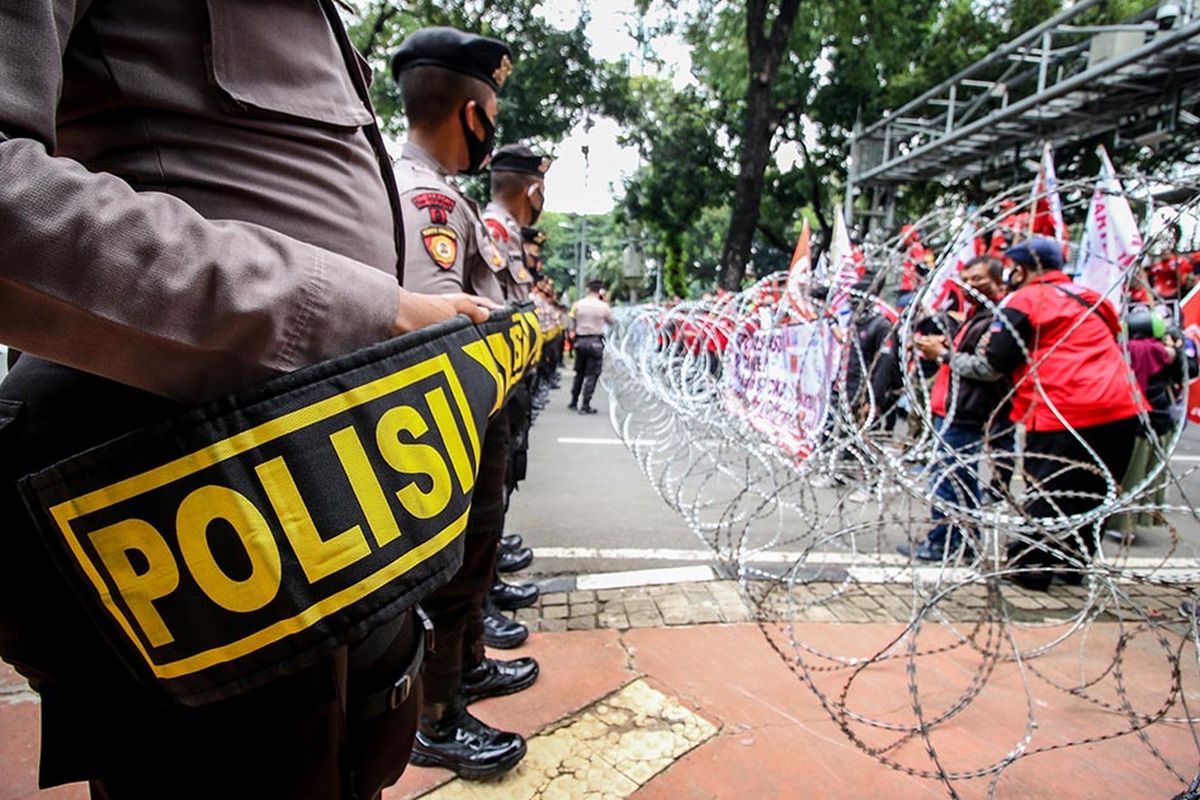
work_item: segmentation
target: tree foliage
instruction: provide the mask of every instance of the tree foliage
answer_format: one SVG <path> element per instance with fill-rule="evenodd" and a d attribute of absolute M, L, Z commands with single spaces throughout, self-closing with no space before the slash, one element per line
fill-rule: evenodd
<path fill-rule="evenodd" d="M 354 4 L 357 14 L 350 21 L 351 38 L 370 63 L 373 71 L 372 98 L 384 129 L 394 136 L 404 129 L 403 108 L 390 69 L 390 57 L 408 35 L 423 26 L 444 25 L 497 38 L 507 43 L 514 52 L 514 69 L 501 94 L 498 134 L 499 142 L 525 142 L 551 148 L 588 115 L 624 116 L 628 114 L 626 66 L 618 62 L 601 62 L 594 57 L 585 31 L 589 18 L 585 12 L 571 29 L 562 30 L 552 26 L 540 12 L 541 0 L 515 0 L 502 4 L 471 0 L 419 0 L 401 5 L 391 0 L 361 0 Z"/>

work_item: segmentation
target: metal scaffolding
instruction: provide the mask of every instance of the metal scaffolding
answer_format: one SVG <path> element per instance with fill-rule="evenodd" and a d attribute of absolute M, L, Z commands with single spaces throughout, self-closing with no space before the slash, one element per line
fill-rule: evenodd
<path fill-rule="evenodd" d="M 1101 26 L 1071 25 L 1072 20 L 1104 0 L 1082 0 L 1069 9 L 1017 37 L 958 74 L 868 126 L 857 126 L 852 136 L 845 214 L 851 220 L 856 197 L 866 195 L 870 208 L 864 211 L 869 229 L 894 228 L 895 191 L 900 184 L 932 180 L 952 180 L 994 173 L 1035 152 L 1031 146 L 1047 140 L 1054 146 L 1084 140 L 1112 131 L 1141 143 L 1153 144 L 1173 135 L 1200 138 L 1200 120 L 1192 110 L 1200 99 L 1200 20 L 1193 10 L 1195 0 L 1167 1 L 1124 24 Z"/>

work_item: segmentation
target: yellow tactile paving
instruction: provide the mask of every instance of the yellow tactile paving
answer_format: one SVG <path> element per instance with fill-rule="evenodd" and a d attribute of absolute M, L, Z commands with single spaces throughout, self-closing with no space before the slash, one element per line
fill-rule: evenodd
<path fill-rule="evenodd" d="M 616 800 L 627 797 L 693 748 L 715 735 L 718 728 L 639 679 L 555 727 L 531 738 L 527 756 L 517 768 L 498 779 L 480 782 L 453 780 L 423 796 L 430 800 Z"/>

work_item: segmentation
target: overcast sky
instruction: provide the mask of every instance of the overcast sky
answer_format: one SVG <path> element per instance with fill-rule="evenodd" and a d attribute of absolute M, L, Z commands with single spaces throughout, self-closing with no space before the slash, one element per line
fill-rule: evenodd
<path fill-rule="evenodd" d="M 638 159 L 635 150 L 618 146 L 619 127 L 610 119 L 593 117 L 593 127 L 586 132 L 582 123 L 558 146 L 558 159 L 547 176 L 547 209 L 561 212 L 604 213 L 614 207 L 614 198 L 622 195 L 622 179 L 636 170 Z M 590 4 L 592 19 L 587 30 L 596 59 L 613 60 L 636 53 L 636 43 L 628 32 L 636 20 L 633 0 L 597 0 Z M 677 86 L 691 82 L 689 53 L 686 44 L 676 37 L 658 39 L 654 43 L 655 52 L 668 64 L 667 70 Z M 543 6 L 546 18 L 553 24 L 565 28 L 572 27 L 578 19 L 581 3 L 577 0 L 546 0 Z M 590 150 L 586 164 L 581 149 L 586 145 Z"/>

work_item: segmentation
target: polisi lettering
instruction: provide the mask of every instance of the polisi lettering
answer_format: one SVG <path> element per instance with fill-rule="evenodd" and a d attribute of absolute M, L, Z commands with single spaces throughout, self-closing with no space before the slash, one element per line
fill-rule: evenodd
<path fill-rule="evenodd" d="M 173 531 L 162 532 L 145 520 L 129 519 L 93 532 L 89 537 L 118 592 L 151 645 L 160 646 L 176 639 L 154 604 L 178 589 L 184 570 L 207 599 L 225 610 L 242 614 L 260 610 L 278 596 L 286 563 L 295 562 L 301 574 L 288 578 L 314 584 L 358 562 L 403 535 L 386 493 L 392 492 L 405 512 L 418 519 L 433 519 L 446 510 L 455 491 L 468 492 L 474 481 L 473 463 L 441 387 L 427 392 L 428 413 L 403 404 L 389 409 L 378 419 L 371 444 L 393 473 L 382 477 L 371 463 L 363 439 L 355 427 L 340 428 L 327 439 L 356 500 L 360 520 L 341 531 L 319 531 L 311 510 L 313 502 L 320 502 L 319 487 L 308 486 L 313 499 L 307 499 L 285 457 L 278 456 L 253 467 L 268 503 L 261 507 L 245 494 L 227 486 L 207 485 L 190 492 L 179 505 Z M 240 547 L 239 559 L 249 559 L 249 576 L 233 576 L 212 547 L 211 528 L 218 523 L 231 528 Z M 430 430 L 440 431 L 444 448 L 426 443 Z M 173 535 L 182 558 L 176 559 L 165 536 Z M 278 541 L 272 523 L 285 535 Z"/>

